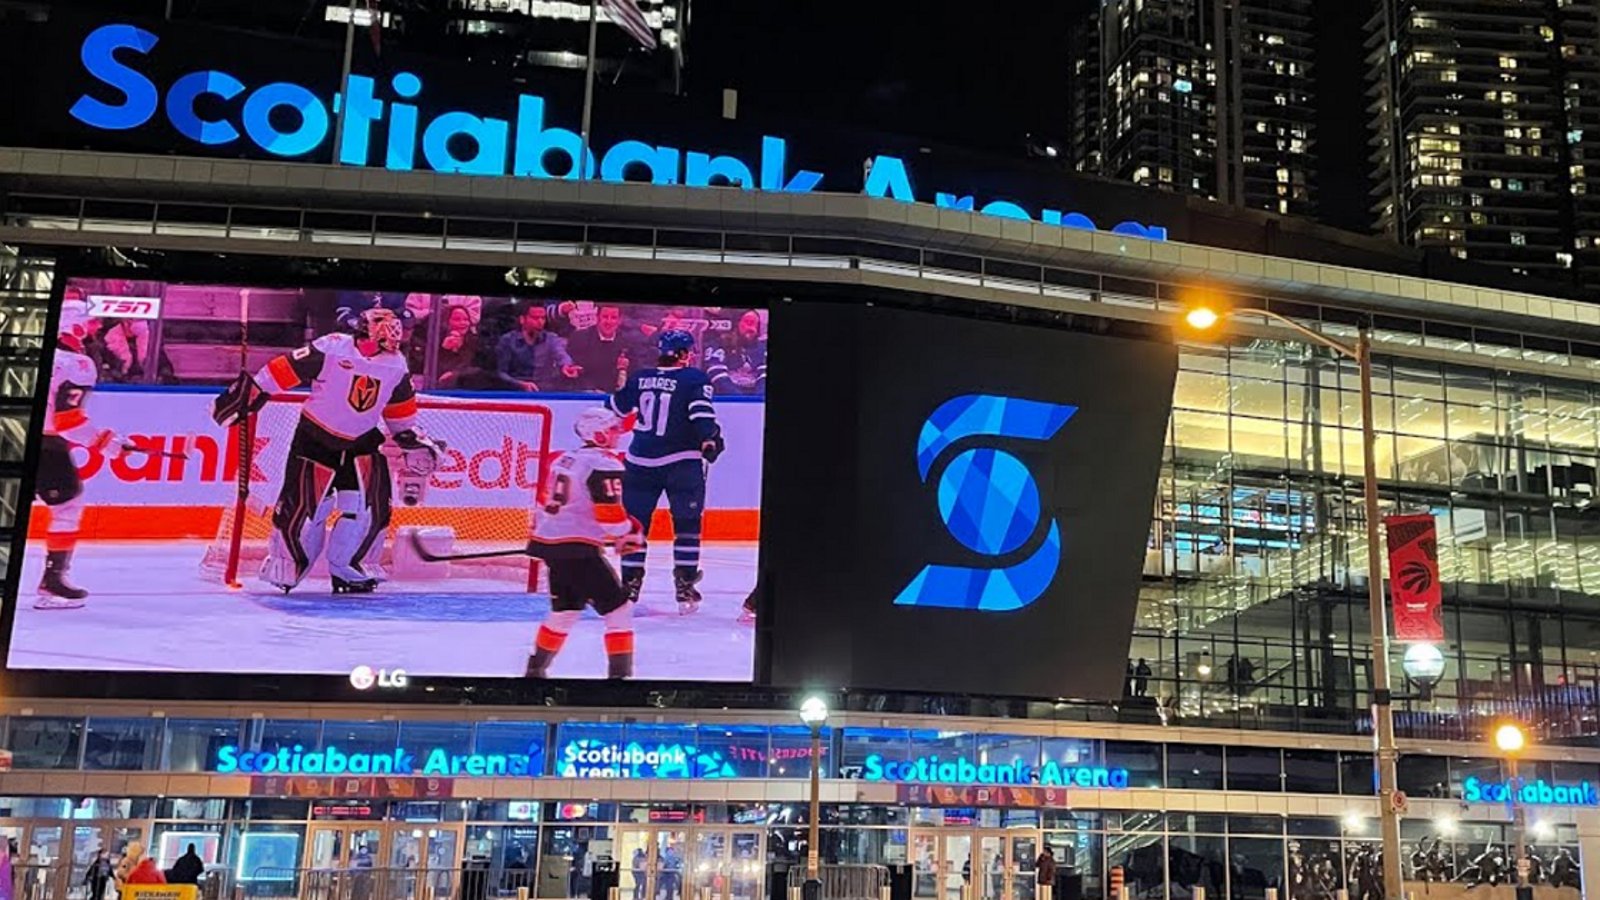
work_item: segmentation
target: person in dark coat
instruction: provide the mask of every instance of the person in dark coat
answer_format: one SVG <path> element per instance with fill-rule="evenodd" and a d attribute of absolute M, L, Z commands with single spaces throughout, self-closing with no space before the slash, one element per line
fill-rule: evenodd
<path fill-rule="evenodd" d="M 169 872 L 168 882 L 172 884 L 198 884 L 200 877 L 204 874 L 205 866 L 198 854 L 194 843 L 189 843 L 186 852 L 175 861 Z"/>
<path fill-rule="evenodd" d="M 106 850 L 102 849 L 97 852 L 95 859 L 88 865 L 83 883 L 89 887 L 89 900 L 105 900 L 107 886 L 112 878 L 114 869 L 110 861 Z"/>

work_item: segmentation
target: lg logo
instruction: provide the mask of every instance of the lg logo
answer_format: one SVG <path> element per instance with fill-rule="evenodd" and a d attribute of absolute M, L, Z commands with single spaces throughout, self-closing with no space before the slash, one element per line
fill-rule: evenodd
<path fill-rule="evenodd" d="M 409 677 L 404 669 L 376 669 L 367 665 L 359 665 L 351 671 L 349 678 L 351 685 L 358 690 L 366 691 L 374 687 L 387 688 L 404 688 L 409 683 Z"/>
<path fill-rule="evenodd" d="M 1053 517 L 1042 516 L 1040 491 L 1032 473 L 1020 459 L 1003 449 L 981 446 L 960 450 L 945 463 L 936 487 L 939 513 L 951 535 L 971 551 L 997 559 L 991 569 L 928 564 L 893 601 L 899 605 L 1010 612 L 1028 606 L 1042 595 L 1057 574 L 1062 548 L 1059 525 Z M 1073 406 L 975 393 L 944 401 L 924 422 L 918 439 L 916 457 L 921 480 L 927 484 L 937 461 L 953 446 L 969 438 L 990 437 L 1048 442 L 1078 410 Z M 1043 541 L 1026 557 L 1001 567 L 997 560 L 1022 549 L 1043 528 Z"/>

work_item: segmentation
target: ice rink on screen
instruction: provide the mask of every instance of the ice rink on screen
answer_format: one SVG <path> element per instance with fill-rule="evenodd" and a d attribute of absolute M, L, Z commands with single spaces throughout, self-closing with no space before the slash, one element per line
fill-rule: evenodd
<path fill-rule="evenodd" d="M 82 542 L 73 560 L 72 580 L 92 593 L 83 609 L 36 610 L 31 607 L 43 564 L 43 546 L 31 546 L 24 560 L 10 653 L 12 668 L 215 673 L 346 674 L 357 665 L 405 669 L 413 677 L 522 677 L 538 624 L 549 612 L 548 596 L 520 591 L 508 580 L 457 577 L 446 581 L 388 582 L 369 595 L 333 595 L 320 566 L 288 596 L 244 572 L 242 590 L 230 590 L 199 572 L 206 541 Z M 753 672 L 753 628 L 735 621 L 756 577 L 756 547 L 746 543 L 707 543 L 703 550 L 702 608 L 695 615 L 679 616 L 673 599 L 670 540 L 651 545 L 644 591 L 635 612 L 636 679 L 748 681 Z M 588 609 L 551 670 L 551 678 L 604 678 L 603 622 Z"/>

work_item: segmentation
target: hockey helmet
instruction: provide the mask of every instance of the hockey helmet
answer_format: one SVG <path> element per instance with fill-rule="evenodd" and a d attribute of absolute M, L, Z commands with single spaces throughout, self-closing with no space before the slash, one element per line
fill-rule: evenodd
<path fill-rule="evenodd" d="M 396 351 L 400 348 L 403 338 L 403 325 L 400 318 L 394 311 L 384 307 L 374 307 L 360 311 L 356 331 L 357 335 L 374 341 L 382 351 L 389 352 Z"/>
<path fill-rule="evenodd" d="M 614 413 L 603 407 L 593 407 L 580 412 L 574 424 L 574 431 L 582 443 L 608 448 L 614 446 L 621 432 L 622 422 Z"/>
<path fill-rule="evenodd" d="M 58 329 L 59 335 L 71 338 L 80 343 L 93 333 L 93 319 L 90 314 L 88 303 L 81 298 L 69 296 L 62 300 Z"/>
<path fill-rule="evenodd" d="M 665 356 L 672 356 L 692 352 L 695 348 L 695 338 L 690 332 L 679 329 L 668 329 L 660 332 L 657 338 L 657 345 L 660 353 Z"/>

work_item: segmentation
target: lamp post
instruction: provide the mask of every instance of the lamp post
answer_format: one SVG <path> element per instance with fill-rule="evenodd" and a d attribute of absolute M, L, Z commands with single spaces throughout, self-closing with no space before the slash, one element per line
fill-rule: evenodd
<path fill-rule="evenodd" d="M 1519 891 L 1527 885 L 1526 836 L 1525 806 L 1519 801 L 1517 794 L 1520 788 L 1519 767 L 1519 758 L 1527 743 L 1526 734 L 1520 726 L 1514 723 L 1505 723 L 1496 727 L 1493 733 L 1494 745 L 1506 759 L 1508 780 L 1507 802 L 1512 814 L 1515 839 L 1513 864 L 1516 872 L 1516 881 Z"/>
<path fill-rule="evenodd" d="M 820 897 L 819 852 L 821 740 L 821 733 L 829 714 L 827 704 L 821 697 L 813 695 L 803 701 L 799 710 L 800 719 L 811 731 L 810 803 L 807 854 L 807 875 L 802 900 L 815 900 Z"/>
<path fill-rule="evenodd" d="M 1403 897 L 1396 773 L 1398 753 L 1395 742 L 1389 669 L 1387 619 L 1384 605 L 1379 530 L 1370 330 L 1365 326 L 1360 328 L 1354 345 L 1343 343 L 1263 308 L 1239 311 L 1262 316 L 1292 330 L 1307 342 L 1326 348 L 1343 357 L 1354 360 L 1358 366 L 1363 448 L 1363 487 L 1367 540 L 1368 597 L 1372 655 L 1372 715 L 1374 724 L 1375 764 L 1378 787 L 1384 897 L 1395 900 Z M 1197 305 L 1188 309 L 1182 319 L 1192 332 L 1203 333 L 1216 327 L 1236 310 Z"/>

